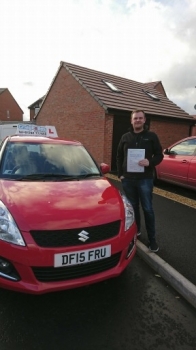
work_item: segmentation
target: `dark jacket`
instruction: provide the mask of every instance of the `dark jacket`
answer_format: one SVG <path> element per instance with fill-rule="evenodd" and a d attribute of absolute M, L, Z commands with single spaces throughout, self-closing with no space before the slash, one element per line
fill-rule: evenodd
<path fill-rule="evenodd" d="M 153 168 L 161 162 L 163 158 L 162 147 L 159 140 L 157 135 L 153 132 L 147 130 L 143 130 L 143 131 L 139 133 L 134 133 L 132 130 L 123 135 L 122 136 L 118 146 L 117 153 L 117 165 L 118 177 L 123 176 L 129 178 L 136 178 L 140 179 L 149 178 L 153 178 Z M 135 148 L 141 149 L 145 149 L 145 158 L 149 160 L 149 166 L 144 168 L 144 172 L 127 172 L 127 155 L 128 149 L 137 149 Z"/>

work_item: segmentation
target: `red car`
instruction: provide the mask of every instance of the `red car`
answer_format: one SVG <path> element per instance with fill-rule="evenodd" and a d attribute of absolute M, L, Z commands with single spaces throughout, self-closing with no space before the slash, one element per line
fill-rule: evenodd
<path fill-rule="evenodd" d="M 87 285 L 120 275 L 134 257 L 136 250 L 136 243 L 137 231 L 132 207 L 124 195 L 115 188 L 103 174 L 109 173 L 109 166 L 103 163 L 99 167 L 81 143 L 48 137 L 52 133 L 50 127 L 39 127 L 25 123 L 25 127 L 19 125 L 18 131 L 19 135 L 9 136 L 2 142 L 0 152 L 0 287 L 16 291 L 37 294 L 68 289 Z"/>
<path fill-rule="evenodd" d="M 193 137 L 188 137 L 181 140 L 177 142 L 168 148 L 164 150 L 164 157 L 161 163 L 156 167 L 155 174 L 155 183 L 157 178 L 158 179 L 171 183 L 195 190 L 196 190 L 196 136 L 191 136 Z"/>

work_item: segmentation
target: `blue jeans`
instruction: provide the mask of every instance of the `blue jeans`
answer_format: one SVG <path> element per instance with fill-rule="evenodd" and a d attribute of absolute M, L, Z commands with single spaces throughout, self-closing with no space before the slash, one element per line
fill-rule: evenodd
<path fill-rule="evenodd" d="M 125 178 L 121 180 L 123 189 L 128 199 L 131 203 L 133 207 L 135 214 L 135 218 L 138 230 L 139 233 L 140 229 L 140 203 L 143 210 L 145 222 L 146 230 L 147 230 L 148 238 L 150 242 L 155 239 L 155 217 L 153 208 L 152 204 L 153 190 L 153 179 L 133 179 Z"/>

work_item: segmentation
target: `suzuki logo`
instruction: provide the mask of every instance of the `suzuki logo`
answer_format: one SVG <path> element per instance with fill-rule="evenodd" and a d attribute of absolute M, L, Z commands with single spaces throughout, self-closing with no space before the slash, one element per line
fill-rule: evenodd
<path fill-rule="evenodd" d="M 79 238 L 78 239 L 83 242 L 84 242 L 89 239 L 88 234 L 89 236 L 89 233 L 83 230 L 78 234 Z"/>

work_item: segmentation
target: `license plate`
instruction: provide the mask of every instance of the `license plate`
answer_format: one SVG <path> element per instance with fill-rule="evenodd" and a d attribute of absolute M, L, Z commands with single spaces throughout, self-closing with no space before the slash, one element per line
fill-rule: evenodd
<path fill-rule="evenodd" d="M 54 267 L 58 267 L 67 266 L 77 265 L 87 263 L 104 259 L 111 256 L 111 245 L 107 245 L 107 246 L 98 247 L 93 249 L 84 250 L 67 253 L 55 254 L 54 257 Z"/>

